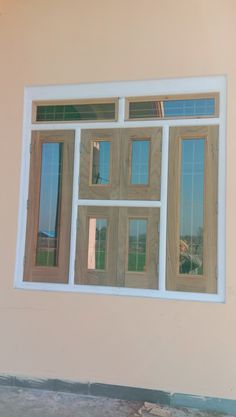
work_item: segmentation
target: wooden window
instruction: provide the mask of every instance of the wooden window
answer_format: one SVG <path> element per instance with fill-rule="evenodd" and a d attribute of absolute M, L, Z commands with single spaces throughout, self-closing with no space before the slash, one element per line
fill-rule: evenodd
<path fill-rule="evenodd" d="M 24 281 L 65 283 L 68 282 L 69 257 L 70 239 L 70 229 L 72 194 L 73 164 L 74 140 L 74 133 L 69 131 L 47 131 L 43 132 L 36 131 L 32 133 L 28 206 L 28 211 L 25 252 L 24 269 Z"/>
<path fill-rule="evenodd" d="M 186 118 L 218 117 L 219 113 L 219 95 L 216 93 L 208 93 L 210 94 L 174 95 L 168 96 L 146 97 L 135 97 L 126 99 L 126 120 L 140 120 Z"/>
<path fill-rule="evenodd" d="M 117 99 L 92 99 L 90 100 L 71 100 L 62 101 L 58 100 L 56 101 L 38 101 L 33 103 L 32 122 L 35 123 L 56 123 L 77 122 L 110 121 L 115 121 L 117 118 Z"/>
<path fill-rule="evenodd" d="M 213 125 L 208 127 L 185 127 L 171 128 L 170 135 L 168 203 L 168 218 L 167 223 L 168 229 L 167 242 L 167 290 L 198 292 L 216 293 L 217 287 L 217 213 L 218 197 L 217 193 L 218 187 L 218 127 Z"/>
<path fill-rule="evenodd" d="M 127 129 L 116 129 L 82 130 L 81 139 L 80 180 L 80 185 L 79 192 L 80 198 L 91 199 L 122 199 L 145 200 L 160 200 L 161 162 L 161 148 L 162 128 L 137 128 L 131 129 Z"/>
<path fill-rule="evenodd" d="M 159 209 L 155 208 L 113 207 L 91 207 L 83 206 L 78 208 L 77 246 L 76 255 L 75 282 L 79 284 L 113 286 L 133 288 L 139 288 L 158 289 L 158 284 L 159 215 Z"/>

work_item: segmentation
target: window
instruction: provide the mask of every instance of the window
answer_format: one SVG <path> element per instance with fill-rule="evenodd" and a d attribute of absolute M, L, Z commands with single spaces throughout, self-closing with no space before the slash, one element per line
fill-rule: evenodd
<path fill-rule="evenodd" d="M 174 80 L 180 92 L 171 94 L 171 86 L 166 82 L 166 94 L 152 96 L 150 92 L 163 88 L 161 81 L 147 83 L 147 96 L 130 94 L 146 89 L 142 83 L 117 84 L 97 86 L 98 93 L 96 98 L 82 99 L 87 95 L 85 87 L 78 86 L 78 100 L 70 99 L 66 87 L 48 87 L 50 91 L 41 92 L 38 86 L 28 98 L 28 107 L 33 112 L 26 117 L 33 122 L 25 127 L 29 140 L 25 139 L 26 150 L 30 141 L 28 165 L 24 163 L 23 177 L 24 187 L 21 206 L 20 230 L 18 240 L 16 279 L 16 287 L 96 292 L 219 301 L 223 299 L 224 245 L 223 212 L 223 182 L 224 174 L 222 160 L 224 156 L 224 107 L 225 81 L 223 77 L 209 77 L 198 81 L 194 95 L 191 91 L 197 80 Z M 112 91 L 112 98 L 99 98 L 99 91 Z M 63 100 L 54 99 L 60 89 Z M 53 100 L 48 100 L 50 93 Z"/>

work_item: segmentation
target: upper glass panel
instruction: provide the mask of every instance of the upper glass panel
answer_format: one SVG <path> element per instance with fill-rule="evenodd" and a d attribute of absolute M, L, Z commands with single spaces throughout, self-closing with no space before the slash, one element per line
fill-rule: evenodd
<path fill-rule="evenodd" d="M 40 186 L 39 221 L 38 228 L 36 255 L 36 266 L 57 266 L 59 233 L 59 220 L 61 201 L 61 185 L 62 163 L 62 155 L 63 143 L 43 143 L 42 148 L 41 171 Z"/>
<path fill-rule="evenodd" d="M 181 144 L 182 152 L 181 174 L 180 195 L 180 249 L 179 274 L 203 275 L 203 254 L 204 210 L 204 171 L 205 149 L 205 139 L 201 138 L 193 139 L 184 139 Z"/>
<path fill-rule="evenodd" d="M 168 97 L 168 99 L 159 97 L 142 100 L 142 98 L 132 101 L 132 99 L 128 100 L 129 106 L 128 115 L 128 119 L 153 119 L 160 118 L 158 119 L 173 118 L 187 118 L 210 117 L 214 117 L 218 116 L 218 98 L 216 95 L 212 97 L 188 97 L 180 98 L 173 97 L 173 99 Z"/>
<path fill-rule="evenodd" d="M 110 182 L 110 157 L 111 143 L 108 141 L 94 141 L 92 145 L 92 184 L 97 185 L 97 184 L 104 185 L 108 185 Z"/>
<path fill-rule="evenodd" d="M 132 143 L 132 154 L 131 177 L 131 184 L 134 185 L 147 185 L 149 182 L 149 161 L 150 145 L 150 141 L 146 140 L 133 140 Z"/>
<path fill-rule="evenodd" d="M 116 102 L 92 103 L 62 103 L 58 102 L 58 104 L 39 104 L 35 103 L 36 109 L 36 114 L 34 122 L 62 122 L 83 121 L 116 120 Z"/>

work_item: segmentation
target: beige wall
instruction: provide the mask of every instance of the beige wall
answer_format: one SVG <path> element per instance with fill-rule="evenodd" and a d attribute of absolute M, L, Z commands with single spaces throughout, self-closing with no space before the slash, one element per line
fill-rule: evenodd
<path fill-rule="evenodd" d="M 170 391 L 232 398 L 236 399 L 236 283 L 235 263 L 236 209 L 236 163 L 236 66 L 235 43 L 236 0 L 6 0 L 0 1 L 0 188 L 1 192 L 0 217 L 0 332 L 1 336 L 0 363 L 0 374 L 4 373 L 40 377 L 55 377 L 145 387 Z M 228 81 L 227 173 L 227 304 L 218 304 L 107 296 L 14 290 L 13 285 L 19 191 L 19 183 L 22 134 L 23 89 L 25 85 L 59 84 L 102 81 L 155 79 L 173 77 L 210 75 L 227 73 Z"/>

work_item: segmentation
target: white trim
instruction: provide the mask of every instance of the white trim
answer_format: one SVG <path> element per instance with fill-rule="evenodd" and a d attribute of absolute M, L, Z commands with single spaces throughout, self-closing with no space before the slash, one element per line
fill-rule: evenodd
<path fill-rule="evenodd" d="M 159 256 L 159 290 L 163 292 L 166 288 L 166 251 L 167 217 L 167 197 L 168 175 L 168 159 L 169 137 L 169 126 L 163 126 L 162 143 L 162 156 L 161 179 L 161 204 L 160 223 Z"/>
<path fill-rule="evenodd" d="M 139 289 L 129 288 L 97 286 L 81 285 L 57 284 L 38 283 L 26 282 L 22 282 L 17 285 L 17 289 L 28 290 L 46 291 L 55 292 L 69 292 L 84 293 L 104 295 L 129 296 L 151 298 L 171 300 L 196 301 L 203 302 L 211 302 L 222 303 L 224 302 L 224 298 L 215 294 L 209 294 L 195 293 L 185 292 L 163 291 L 157 290 Z"/>
<path fill-rule="evenodd" d="M 95 84 L 26 87 L 24 95 L 24 113 L 21 180 L 20 185 L 20 200 L 19 207 L 15 273 L 14 284 L 15 288 L 48 291 L 57 291 L 136 296 L 180 300 L 216 302 L 225 302 L 225 177 L 226 91 L 226 76 L 211 76 L 207 77 L 184 78 L 174 79 L 118 82 Z M 219 175 L 218 240 L 218 294 L 206 294 L 165 291 L 166 239 L 168 160 L 168 131 L 170 126 L 199 126 L 202 125 L 220 125 L 219 158 Z M 76 134 L 75 149 L 72 215 L 70 249 L 71 247 L 69 281 L 68 285 L 23 282 L 23 269 L 24 245 L 26 233 L 27 207 L 30 156 L 29 151 L 31 136 L 31 130 L 61 130 L 75 130 Z M 119 206 L 160 207 L 159 281 L 159 290 L 152 290 L 74 285 L 74 263 L 76 247 L 76 229 L 77 209 L 78 205 Z M 88 129 L 130 127 L 153 127 L 158 126 L 163 127 L 162 156 L 161 201 L 101 200 L 97 201 L 78 199 L 79 155 L 80 129 Z M 220 116 L 215 118 L 176 119 L 145 121 L 125 121 L 125 97 L 166 95 L 177 94 L 209 93 L 217 91 L 220 95 Z M 97 98 L 110 98 L 119 97 L 118 120 L 113 122 L 73 123 L 32 124 L 32 101 L 45 100 L 55 100 Z"/>
<path fill-rule="evenodd" d="M 102 206 L 115 207 L 113 206 L 122 207 L 161 207 L 161 202 L 159 201 L 145 200 L 96 200 L 78 199 L 78 205 L 83 206 Z"/>

